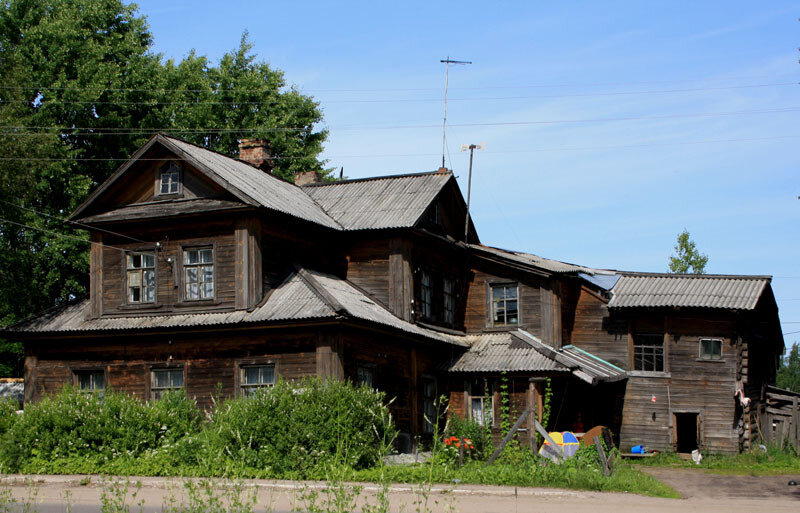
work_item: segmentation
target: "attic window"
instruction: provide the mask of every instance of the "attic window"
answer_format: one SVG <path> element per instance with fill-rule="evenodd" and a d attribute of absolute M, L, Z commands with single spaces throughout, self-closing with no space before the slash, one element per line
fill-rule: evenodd
<path fill-rule="evenodd" d="M 181 168 L 174 162 L 168 162 L 163 165 L 160 170 L 160 175 L 158 195 L 165 195 L 178 194 L 180 191 Z"/>

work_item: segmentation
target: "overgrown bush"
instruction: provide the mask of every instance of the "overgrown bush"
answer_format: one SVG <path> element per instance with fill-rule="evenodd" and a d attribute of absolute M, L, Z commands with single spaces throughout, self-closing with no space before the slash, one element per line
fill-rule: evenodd
<path fill-rule="evenodd" d="M 226 400 L 212 413 L 209 424 L 204 434 L 203 452 L 198 461 L 201 467 L 209 469 L 223 465 L 226 474 L 235 473 L 238 468 L 259 469 L 272 476 L 317 476 L 327 464 L 335 463 L 358 469 L 374 465 L 385 453 L 395 434 L 395 429 L 382 393 L 366 387 L 356 387 L 347 382 L 306 379 L 298 385 L 280 381 L 270 389 L 260 391 L 251 397 Z"/>
<path fill-rule="evenodd" d="M 471 440 L 474 449 L 466 452 L 465 454 L 474 459 L 483 460 L 488 459 L 494 449 L 490 432 L 486 427 L 471 419 L 465 419 L 456 414 L 451 414 L 446 425 L 444 435 L 445 439 L 450 437 L 465 438 Z"/>
<path fill-rule="evenodd" d="M 18 416 L 16 412 L 19 406 L 16 400 L 10 399 L 0 399 L 0 438 L 13 426 Z"/>
<path fill-rule="evenodd" d="M 39 402 L 26 405 L 25 413 L 17 419 L 0 439 L 0 463 L 6 471 L 16 472 L 26 463 L 32 460 L 54 461 L 59 459 L 76 457 L 96 461 L 108 461 L 118 457 L 136 457 L 152 451 L 169 447 L 185 437 L 196 434 L 200 428 L 201 414 L 194 403 L 180 391 L 167 394 L 159 401 L 144 403 L 126 394 L 106 392 L 104 396 L 83 393 L 73 387 L 64 387 L 58 394 L 45 397 Z"/>

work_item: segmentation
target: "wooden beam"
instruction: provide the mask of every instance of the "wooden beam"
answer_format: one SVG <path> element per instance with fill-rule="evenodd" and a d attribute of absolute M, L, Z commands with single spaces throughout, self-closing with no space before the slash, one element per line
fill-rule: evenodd
<path fill-rule="evenodd" d="M 515 423 L 501 442 L 499 446 L 495 450 L 489 459 L 487 463 L 492 464 L 502 452 L 505 447 L 509 442 L 517 431 L 528 417 L 531 412 L 530 408 L 526 408 L 525 410 Z"/>
<path fill-rule="evenodd" d="M 609 462 L 602 444 L 598 436 L 594 436 L 593 441 L 597 450 L 601 465 L 604 476 L 609 476 L 611 473 Z"/>
<path fill-rule="evenodd" d="M 565 459 L 562 449 L 557 445 L 549 435 L 545 428 L 537 421 L 535 421 L 535 425 L 536 429 L 544 438 L 550 445 L 554 450 L 558 458 L 561 460 Z"/>

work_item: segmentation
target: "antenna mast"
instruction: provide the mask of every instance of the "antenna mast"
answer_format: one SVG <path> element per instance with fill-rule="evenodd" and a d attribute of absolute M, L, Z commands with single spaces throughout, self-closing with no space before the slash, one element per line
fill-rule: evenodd
<path fill-rule="evenodd" d="M 445 166 L 446 140 L 447 103 L 447 97 L 449 82 L 449 68 L 450 64 L 459 64 L 461 65 L 472 64 L 472 61 L 464 61 L 452 60 L 448 57 L 444 60 L 439 61 L 446 64 L 446 76 L 444 100 L 443 132 L 442 167 L 443 169 Z"/>

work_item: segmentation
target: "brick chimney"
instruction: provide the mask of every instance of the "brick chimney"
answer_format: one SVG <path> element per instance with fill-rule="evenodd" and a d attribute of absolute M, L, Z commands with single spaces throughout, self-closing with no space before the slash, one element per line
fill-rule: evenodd
<path fill-rule="evenodd" d="M 310 184 L 315 183 L 321 183 L 323 180 L 323 176 L 321 172 L 315 171 L 308 171 L 302 172 L 295 173 L 294 177 L 294 181 L 295 185 L 301 186 Z"/>
<path fill-rule="evenodd" d="M 437 169 L 439 170 L 435 171 L 440 174 L 445 174 L 450 173 L 450 170 L 447 168 L 443 166 Z"/>
<path fill-rule="evenodd" d="M 265 139 L 249 138 L 242 138 L 239 144 L 239 159 L 247 162 L 269 173 L 275 167 L 270 155 L 269 144 Z"/>

